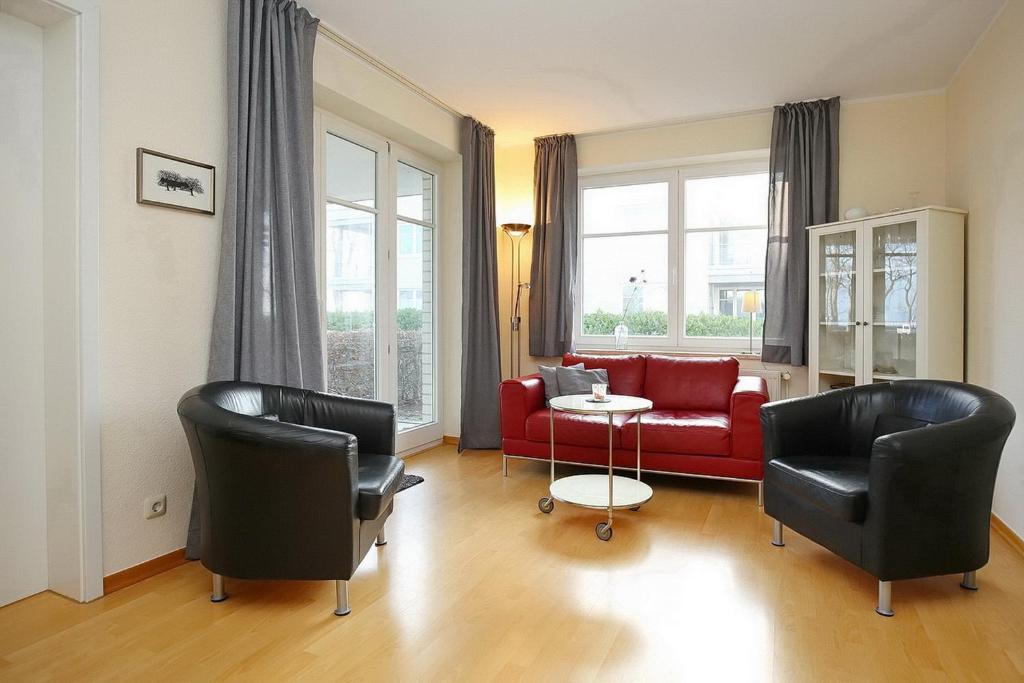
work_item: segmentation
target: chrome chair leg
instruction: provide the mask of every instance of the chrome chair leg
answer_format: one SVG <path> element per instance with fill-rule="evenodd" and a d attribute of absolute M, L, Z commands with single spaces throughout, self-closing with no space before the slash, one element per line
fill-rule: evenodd
<path fill-rule="evenodd" d="M 509 471 L 508 460 L 507 456 L 503 453 L 502 458 L 502 474 L 505 478 L 509 476 Z"/>
<path fill-rule="evenodd" d="M 890 581 L 878 581 L 878 603 L 875 611 L 880 615 L 887 617 L 891 617 L 895 614 L 892 609 L 892 586 Z"/>
<path fill-rule="evenodd" d="M 778 520 L 773 520 L 773 530 L 772 545 L 779 547 L 784 547 L 785 544 L 783 538 L 783 524 Z"/>
<path fill-rule="evenodd" d="M 764 486 L 763 481 L 758 481 L 758 507 L 763 508 L 764 504 Z"/>
<path fill-rule="evenodd" d="M 351 611 L 349 604 L 348 580 L 336 580 L 336 587 L 337 607 L 334 613 L 337 616 L 343 616 L 348 615 Z"/>
<path fill-rule="evenodd" d="M 212 578 L 213 588 L 211 596 L 211 602 L 217 603 L 226 600 L 228 596 L 227 595 L 224 588 L 224 580 L 222 575 L 218 574 L 212 574 Z"/>
<path fill-rule="evenodd" d="M 375 545 L 378 546 L 382 546 L 387 543 L 385 529 L 383 526 L 379 531 L 376 538 Z"/>
<path fill-rule="evenodd" d="M 974 591 L 978 590 L 976 583 L 976 571 L 967 571 L 969 572 L 964 572 L 962 580 L 960 583 L 961 588 Z"/>

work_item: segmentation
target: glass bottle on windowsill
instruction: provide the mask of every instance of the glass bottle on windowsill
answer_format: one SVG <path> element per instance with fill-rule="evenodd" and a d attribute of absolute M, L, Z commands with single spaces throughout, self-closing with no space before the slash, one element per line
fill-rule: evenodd
<path fill-rule="evenodd" d="M 616 350 L 625 350 L 628 348 L 629 336 L 629 330 L 624 322 L 620 322 L 614 329 L 614 341 Z"/>

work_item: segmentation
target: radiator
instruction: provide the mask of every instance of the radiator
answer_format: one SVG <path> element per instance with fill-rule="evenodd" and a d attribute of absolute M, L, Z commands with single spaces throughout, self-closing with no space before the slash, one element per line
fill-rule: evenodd
<path fill-rule="evenodd" d="M 749 368 L 741 368 L 741 374 L 748 376 L 762 377 L 766 382 L 770 399 L 773 400 L 788 398 L 788 381 L 791 377 L 788 371 Z"/>

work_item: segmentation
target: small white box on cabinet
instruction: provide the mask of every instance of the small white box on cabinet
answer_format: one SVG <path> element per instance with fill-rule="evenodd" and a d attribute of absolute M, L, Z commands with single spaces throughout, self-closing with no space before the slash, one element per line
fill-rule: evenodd
<path fill-rule="evenodd" d="M 809 389 L 812 393 L 840 387 L 911 378 L 963 380 L 964 293 L 964 211 L 943 207 L 927 207 L 808 227 L 809 247 Z"/>

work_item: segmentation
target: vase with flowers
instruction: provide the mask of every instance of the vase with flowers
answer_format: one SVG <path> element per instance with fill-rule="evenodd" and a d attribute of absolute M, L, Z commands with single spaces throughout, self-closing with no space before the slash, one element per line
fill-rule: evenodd
<path fill-rule="evenodd" d="M 629 329 L 626 321 L 633 305 L 642 291 L 642 289 L 647 282 L 645 275 L 645 271 L 641 270 L 639 276 L 630 276 L 628 280 L 628 285 L 632 287 L 626 298 L 623 308 L 622 318 L 613 330 L 615 349 L 620 350 L 627 350 L 629 341 Z"/>

